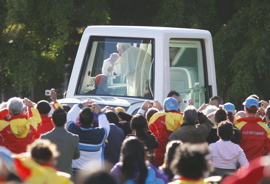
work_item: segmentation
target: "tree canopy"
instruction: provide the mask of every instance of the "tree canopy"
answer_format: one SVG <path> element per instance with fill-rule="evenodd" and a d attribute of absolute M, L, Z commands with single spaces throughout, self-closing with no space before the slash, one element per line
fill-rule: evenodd
<path fill-rule="evenodd" d="M 42 96 L 35 96 L 36 100 L 43 98 L 43 90 L 53 87 L 63 89 L 64 73 L 70 74 L 83 30 L 88 25 L 106 24 L 123 25 L 148 25 L 207 29 L 212 33 L 214 40 L 215 60 L 218 89 L 218 94 L 226 101 L 231 101 L 239 104 L 249 95 L 254 93 L 264 99 L 270 99 L 269 90 L 266 86 L 268 82 L 267 76 L 267 70 L 270 64 L 268 61 L 270 56 L 268 43 L 269 37 L 268 31 L 270 26 L 269 11 L 269 3 L 265 0 L 178 0 L 152 0 L 146 1 L 140 0 L 136 1 L 128 0 L 82 0 L 78 1 L 72 0 L 48 0 L 44 1 L 22 0 L 0 0 L 0 26 L 1 30 L 0 53 L 0 92 L 8 95 L 10 91 L 14 91 L 21 96 L 28 96 L 35 91 Z"/>
<path fill-rule="evenodd" d="M 256 94 L 262 99 L 270 99 L 269 93 L 269 89 L 266 84 L 270 82 L 267 76 L 267 70 L 270 66 L 269 57 L 270 57 L 268 40 L 270 39 L 268 32 L 270 24 L 269 20 L 269 11 L 270 5 L 265 1 L 246 1 L 243 3 L 238 4 L 238 11 L 234 14 L 232 18 L 228 23 L 224 25 L 214 37 L 215 58 L 218 88 L 219 95 L 223 97 L 228 101 L 238 102 L 238 104 L 251 94 Z"/>

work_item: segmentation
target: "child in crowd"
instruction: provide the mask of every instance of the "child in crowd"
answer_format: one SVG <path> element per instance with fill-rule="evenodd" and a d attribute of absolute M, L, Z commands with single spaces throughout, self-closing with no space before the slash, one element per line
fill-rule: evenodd
<path fill-rule="evenodd" d="M 237 163 L 241 166 L 248 164 L 248 161 L 243 150 L 241 149 L 239 145 L 232 143 L 231 141 L 233 134 L 233 124 L 227 121 L 224 121 L 218 124 L 217 133 L 220 138 L 220 140 L 215 143 L 210 144 L 210 154 L 206 157 L 210 160 L 211 160 L 215 169 L 212 175 L 219 175 L 223 177 L 233 172 L 237 169 Z"/>

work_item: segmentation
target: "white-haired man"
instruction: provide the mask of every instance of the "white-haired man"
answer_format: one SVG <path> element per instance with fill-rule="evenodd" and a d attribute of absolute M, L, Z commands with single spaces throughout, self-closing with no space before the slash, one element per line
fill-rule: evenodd
<path fill-rule="evenodd" d="M 4 119 L 0 120 L 0 136 L 3 137 L 3 142 L 4 146 L 14 153 L 21 153 L 26 151 L 26 149 L 27 145 L 32 143 L 34 139 L 34 136 L 36 132 L 38 124 L 42 121 L 39 113 L 38 110 L 33 107 L 33 103 L 28 99 L 26 97 L 23 101 L 22 99 L 17 97 L 13 97 L 8 100 L 7 105 L 10 117 L 9 119 Z M 23 114 L 23 107 L 24 107 L 23 103 L 28 107 L 28 111 L 32 113 L 32 114 L 31 118 Z"/>
<path fill-rule="evenodd" d="M 117 47 L 118 52 L 121 57 L 114 63 L 113 69 L 116 74 L 122 76 L 120 75 L 126 76 L 127 88 L 127 95 L 132 96 L 143 96 L 144 85 L 145 85 L 148 78 L 151 62 L 151 58 L 149 54 L 144 50 L 137 47 L 132 46 L 130 43 L 117 43 L 116 47 Z"/>

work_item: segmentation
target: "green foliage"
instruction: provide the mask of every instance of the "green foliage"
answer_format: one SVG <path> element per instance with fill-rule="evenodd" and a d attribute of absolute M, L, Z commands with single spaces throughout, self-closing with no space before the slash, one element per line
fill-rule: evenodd
<path fill-rule="evenodd" d="M 16 94 L 20 96 L 29 96 L 32 89 L 36 90 L 40 96 L 36 96 L 37 100 L 44 98 L 43 89 L 49 89 L 53 87 L 64 90 L 62 85 L 66 71 L 66 63 L 72 67 L 81 34 L 80 30 L 91 24 L 104 24 L 108 23 L 108 12 L 105 0 L 84 0 L 80 1 L 68 0 L 48 0 L 44 1 L 30 0 L 10 0 L 6 1 L 2 0 L 0 1 L 6 8 L 6 14 L 1 14 L 0 19 L 7 24 L 1 24 L 3 32 L 2 37 L 3 41 L 1 46 L 2 50 L 1 57 L 0 70 L 5 82 L 1 83 L 1 88 L 6 90 L 11 86 L 16 90 Z M 1 5 L 2 10 L 5 12 Z M 6 84 L 9 82 L 8 87 Z"/>
<path fill-rule="evenodd" d="M 0 0 L 0 28 L 2 34 L 0 38 L 0 89 L 7 92 L 11 85 L 16 90 L 16 94 L 27 96 L 33 88 L 42 96 L 36 96 L 36 100 L 43 98 L 43 90 L 53 87 L 64 90 L 62 85 L 65 73 L 70 73 L 71 71 L 82 32 L 89 25 L 107 24 L 126 25 L 150 25 L 207 29 L 214 35 L 214 44 L 218 93 L 224 100 L 239 104 L 250 94 L 257 94 L 263 99 L 270 99 L 270 90 L 267 86 L 270 81 L 267 77 L 268 72 L 270 55 L 269 50 L 270 32 L 270 4 L 265 0 L 146 0 L 139 0 L 135 1 L 129 0 L 57 0 L 47 0 L 43 1 L 33 0 Z"/>
<path fill-rule="evenodd" d="M 215 0 L 203 0 L 205 1 L 197 0 L 163 0 L 161 8 L 157 16 L 154 20 L 155 25 L 174 27 L 195 28 L 203 29 L 207 29 L 214 33 L 217 31 L 220 25 L 216 17 Z"/>
<path fill-rule="evenodd" d="M 8 78 L 5 77 L 5 73 L 6 73 L 4 69 L 4 60 L 5 56 L 4 52 L 2 48 L 5 48 L 6 43 L 2 40 L 4 40 L 4 37 L 1 36 L 0 39 L 0 92 L 4 91 L 5 87 L 6 86 L 7 86 L 9 82 Z M 7 11 L 5 4 L 5 0 L 0 0 L 0 30 L 4 30 L 6 27 L 5 21 L 6 17 Z"/>
<path fill-rule="evenodd" d="M 119 25 L 143 25 L 147 26 L 152 25 L 152 21 L 153 17 L 155 17 L 160 7 L 160 4 L 161 0 L 135 0 L 137 1 L 131 0 L 107 0 L 109 7 L 110 19 L 110 24 Z"/>
<path fill-rule="evenodd" d="M 234 15 L 231 21 L 219 31 L 219 33 L 215 36 L 214 41 L 217 76 L 218 88 L 219 95 L 223 97 L 228 101 L 232 101 L 239 105 L 248 96 L 255 93 L 262 99 L 269 99 L 270 97 L 269 93 L 270 89 L 266 87 L 270 81 L 267 77 L 268 69 L 270 66 L 269 57 L 270 59 L 269 46 L 270 37 L 268 33 L 270 25 L 269 19 L 270 15 L 269 11 L 270 5 L 265 1 L 253 1 L 249 2 L 245 1 L 245 6 L 240 6 L 238 13 Z"/>

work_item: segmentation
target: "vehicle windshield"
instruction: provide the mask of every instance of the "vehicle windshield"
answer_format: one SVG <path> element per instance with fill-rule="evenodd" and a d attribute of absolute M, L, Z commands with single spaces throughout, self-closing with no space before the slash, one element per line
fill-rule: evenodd
<path fill-rule="evenodd" d="M 138 97 L 152 99 L 154 95 L 152 91 L 153 87 L 154 65 L 153 52 L 153 39 L 133 38 L 126 38 L 104 37 L 95 36 L 90 38 L 84 58 L 84 62 L 80 74 L 80 79 L 79 84 L 77 87 L 76 94 L 81 95 L 90 95 L 123 96 Z"/>

